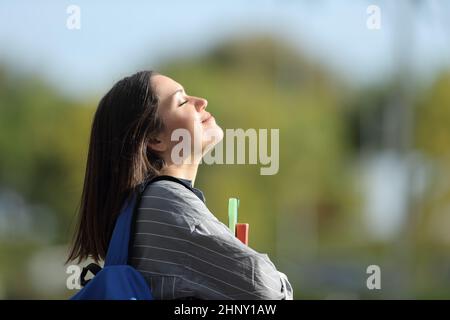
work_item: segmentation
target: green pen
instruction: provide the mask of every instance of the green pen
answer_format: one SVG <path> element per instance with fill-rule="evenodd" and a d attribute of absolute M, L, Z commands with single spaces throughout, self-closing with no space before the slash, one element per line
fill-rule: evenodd
<path fill-rule="evenodd" d="M 229 198 L 228 214 L 229 218 L 229 228 L 233 235 L 236 236 L 236 227 L 238 216 L 239 199 L 235 198 Z"/>

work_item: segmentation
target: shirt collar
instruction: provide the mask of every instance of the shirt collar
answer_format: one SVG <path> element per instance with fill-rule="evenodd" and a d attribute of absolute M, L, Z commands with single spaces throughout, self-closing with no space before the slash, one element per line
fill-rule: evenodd
<path fill-rule="evenodd" d="M 205 203 L 206 201 L 206 199 L 202 191 L 192 186 L 192 181 L 190 180 L 176 177 L 172 177 L 174 178 L 184 185 L 196 195 L 201 201 Z"/>

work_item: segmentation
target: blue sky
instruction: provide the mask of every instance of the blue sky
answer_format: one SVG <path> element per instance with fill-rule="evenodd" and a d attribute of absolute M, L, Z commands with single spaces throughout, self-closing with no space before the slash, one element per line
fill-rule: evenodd
<path fill-rule="evenodd" d="M 173 57 L 193 55 L 204 51 L 227 38 L 245 33 L 268 32 L 291 43 L 307 54 L 321 61 L 353 83 L 365 83 L 379 80 L 395 71 L 399 63 L 408 62 L 409 67 L 416 73 L 429 77 L 450 66 L 450 3 L 443 0 L 430 0 L 417 7 L 408 7 L 408 1 L 298 1 L 292 0 L 206 1 L 83 1 L 3 1 L 0 5 L 0 63 L 15 71 L 37 73 L 50 83 L 70 95 L 96 95 L 102 93 L 120 78 L 141 68 L 157 68 L 158 64 Z M 81 30 L 67 30 L 66 25 L 67 16 L 66 9 L 72 3 L 81 8 Z M 368 30 L 366 24 L 367 16 L 366 9 L 372 3 L 381 8 L 381 30 Z"/>

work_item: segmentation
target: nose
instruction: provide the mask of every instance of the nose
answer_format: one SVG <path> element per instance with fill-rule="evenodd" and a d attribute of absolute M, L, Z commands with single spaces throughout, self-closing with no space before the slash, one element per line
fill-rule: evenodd
<path fill-rule="evenodd" d="M 208 102 L 206 99 L 202 98 L 196 98 L 196 108 L 200 110 L 198 111 L 201 111 L 205 109 L 206 109 Z"/>

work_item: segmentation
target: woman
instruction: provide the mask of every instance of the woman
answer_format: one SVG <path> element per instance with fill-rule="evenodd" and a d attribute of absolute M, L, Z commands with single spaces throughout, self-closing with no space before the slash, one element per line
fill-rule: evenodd
<path fill-rule="evenodd" d="M 129 253 L 129 264 L 136 268 L 146 278 L 155 299 L 292 299 L 292 289 L 285 275 L 278 271 L 266 255 L 258 253 L 242 243 L 206 208 L 203 192 L 193 187 L 201 157 L 223 138 L 223 131 L 216 123 L 214 118 L 206 109 L 208 103 L 205 99 L 188 95 L 180 84 L 167 77 L 152 71 L 143 71 L 121 80 L 101 99 L 93 121 L 85 179 L 78 225 L 68 260 L 83 260 L 90 257 L 97 261 L 104 259 L 116 220 L 124 201 L 147 179 L 158 176 L 165 176 L 169 178 L 149 184 L 144 191 L 135 214 Z M 172 134 L 178 129 L 185 134 L 174 141 Z M 181 142 L 188 143 L 189 148 L 178 149 Z"/>

